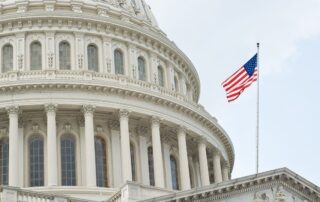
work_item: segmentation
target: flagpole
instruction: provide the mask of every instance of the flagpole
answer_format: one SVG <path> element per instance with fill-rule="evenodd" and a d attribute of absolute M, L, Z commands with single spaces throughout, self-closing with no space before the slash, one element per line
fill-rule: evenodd
<path fill-rule="evenodd" d="M 256 172 L 258 175 L 259 171 L 259 114 L 260 116 L 259 111 L 260 108 L 259 103 L 260 99 L 259 94 L 259 86 L 260 78 L 259 61 L 259 51 L 260 45 L 261 44 L 257 43 L 257 70 L 258 74 L 257 83 L 257 117 L 256 140 Z"/>

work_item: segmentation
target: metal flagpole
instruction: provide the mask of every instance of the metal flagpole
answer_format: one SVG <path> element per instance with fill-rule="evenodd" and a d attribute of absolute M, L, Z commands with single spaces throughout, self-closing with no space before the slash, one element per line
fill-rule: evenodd
<path fill-rule="evenodd" d="M 257 117 L 256 140 L 256 172 L 258 175 L 259 169 L 259 82 L 260 78 L 259 63 L 259 51 L 260 45 L 261 44 L 257 43 L 257 73 L 258 71 L 257 78 Z"/>

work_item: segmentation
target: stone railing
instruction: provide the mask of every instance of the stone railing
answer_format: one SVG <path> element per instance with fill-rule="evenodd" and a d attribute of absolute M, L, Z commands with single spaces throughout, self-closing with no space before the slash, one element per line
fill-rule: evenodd
<path fill-rule="evenodd" d="M 3 85 L 14 84 L 11 82 L 15 82 L 15 85 L 25 81 L 29 81 L 34 82 L 46 80 L 58 80 L 83 81 L 88 81 L 88 84 L 110 84 L 112 87 L 112 84 L 120 84 L 127 87 L 138 87 L 145 90 L 149 90 L 153 92 L 157 92 L 161 94 L 161 96 L 168 96 L 195 106 L 198 105 L 193 100 L 181 94 L 160 86 L 156 84 L 135 79 L 126 76 L 110 74 L 106 73 L 102 73 L 87 71 L 63 70 L 42 70 L 38 71 L 21 71 L 5 73 L 0 74 L 0 87 Z"/>
<path fill-rule="evenodd" d="M 84 200 L 80 199 L 66 196 L 62 196 L 33 191 L 21 189 L 20 188 L 3 186 L 4 187 L 0 187 L 0 202 L 51 202 L 97 202 L 95 201 Z"/>

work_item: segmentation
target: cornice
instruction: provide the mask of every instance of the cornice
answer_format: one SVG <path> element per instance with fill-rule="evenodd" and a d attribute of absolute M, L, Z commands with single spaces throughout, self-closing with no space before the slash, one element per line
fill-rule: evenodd
<path fill-rule="evenodd" d="M 200 106 L 192 102 L 174 96 L 174 94 L 168 93 L 162 89 L 158 89 L 157 85 L 155 85 L 145 82 L 137 81 L 133 79 L 100 73 L 72 71 L 54 71 L 50 70 L 50 72 L 56 74 L 55 79 L 52 79 L 52 75 L 46 78 L 46 71 L 26 72 L 14 72 L 6 74 L 0 74 L 0 95 L 15 92 L 20 92 L 49 89 L 55 90 L 60 89 L 79 90 L 83 91 L 96 92 L 106 94 L 115 94 L 123 96 L 130 96 L 140 100 L 150 102 L 167 107 L 182 113 L 182 116 L 187 116 L 197 121 L 205 127 L 212 131 L 220 140 L 226 149 L 230 163 L 231 171 L 234 163 L 234 151 L 232 143 L 226 132 L 222 128 L 213 117 Z M 88 73 L 92 79 L 89 83 L 88 80 L 82 79 L 79 75 L 86 77 Z M 113 82 L 105 82 L 108 80 L 101 80 L 101 78 L 113 79 Z M 125 80 L 126 85 L 121 84 L 120 80 Z M 71 78 L 72 74 L 76 74 L 75 79 Z M 11 82 L 9 78 L 14 78 Z M 15 75 L 13 77 L 9 75 Z"/>
<path fill-rule="evenodd" d="M 175 66 L 188 77 L 188 80 L 195 89 L 194 95 L 198 103 L 200 92 L 200 82 L 198 74 L 190 59 L 171 41 L 158 29 L 156 29 L 150 25 L 138 21 L 134 18 L 128 18 L 132 21 L 126 21 L 119 19 L 111 18 L 88 13 L 69 12 L 56 10 L 54 12 L 38 11 L 29 11 L 22 14 L 16 13 L 2 14 L 0 22 L 0 36 L 13 33 L 30 31 L 34 32 L 37 28 L 40 31 L 45 31 L 45 29 L 52 30 L 56 29 L 60 31 L 64 30 L 84 32 L 92 34 L 101 35 L 112 36 L 113 38 L 133 43 L 139 46 L 143 45 L 147 49 L 155 52 L 168 61 L 174 61 Z M 90 24 L 90 29 L 86 27 Z M 35 29 L 31 29 L 34 25 Z M 32 20 L 36 21 L 33 24 Z M 65 26 L 61 26 L 62 23 Z"/>
<path fill-rule="evenodd" d="M 292 192 L 304 197 L 311 202 L 320 202 L 320 188 L 308 181 L 286 168 L 285 168 L 275 170 L 236 179 L 199 188 L 186 191 L 179 192 L 175 194 L 151 199 L 143 200 L 143 202 L 154 201 L 191 201 L 195 200 L 200 201 L 205 201 L 224 200 L 232 197 L 236 195 L 245 193 L 246 192 L 254 192 L 258 190 L 267 189 L 274 187 L 285 187 Z"/>

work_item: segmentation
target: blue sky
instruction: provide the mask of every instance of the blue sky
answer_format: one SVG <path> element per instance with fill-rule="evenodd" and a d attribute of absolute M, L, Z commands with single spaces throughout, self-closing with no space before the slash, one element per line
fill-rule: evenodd
<path fill-rule="evenodd" d="M 260 123 L 261 144 L 260 149 L 260 171 L 265 171 L 282 167 L 287 167 L 320 186 L 320 164 L 319 160 L 320 150 L 319 144 L 320 140 L 320 106 L 320 98 L 318 85 L 320 70 L 320 0 L 241 0 L 148 0 L 161 28 L 188 56 L 193 62 L 199 74 L 201 82 L 201 95 L 200 102 L 212 115 L 216 117 L 232 139 L 235 148 L 236 158 L 233 174 L 233 178 L 255 174 L 256 89 L 255 83 L 248 89 L 234 103 L 227 103 L 221 82 L 229 76 L 254 55 L 256 51 L 256 42 L 261 42 L 260 57 L 260 99 Z"/>

